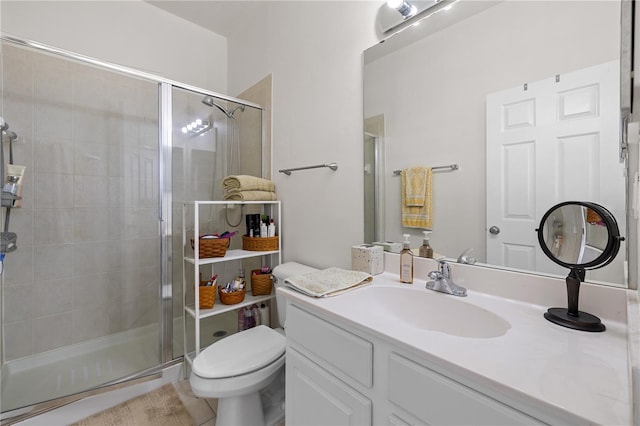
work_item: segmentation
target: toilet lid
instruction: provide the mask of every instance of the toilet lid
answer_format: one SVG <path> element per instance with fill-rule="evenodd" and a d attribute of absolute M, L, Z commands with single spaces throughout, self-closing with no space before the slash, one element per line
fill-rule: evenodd
<path fill-rule="evenodd" d="M 197 375 L 204 378 L 226 378 L 246 374 L 259 369 L 273 362 L 285 353 L 286 340 L 283 335 L 264 325 L 256 327 L 231 335 L 211 345 L 201 352 L 195 359 L 192 366 L 193 372 Z"/>

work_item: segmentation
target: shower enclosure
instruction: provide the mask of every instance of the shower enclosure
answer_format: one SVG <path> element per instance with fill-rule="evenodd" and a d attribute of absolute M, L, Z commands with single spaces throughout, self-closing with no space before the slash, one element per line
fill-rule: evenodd
<path fill-rule="evenodd" d="M 26 166 L 22 195 L 22 207 L 11 211 L 10 231 L 17 233 L 17 250 L 5 255 L 0 297 L 2 301 L 0 406 L 3 420 L 29 411 L 39 404 L 158 372 L 182 355 L 182 288 L 180 280 L 182 265 L 172 253 L 181 253 L 179 207 L 184 200 L 222 200 L 221 180 L 229 173 L 263 175 L 262 108 L 257 105 L 70 53 L 2 36 L 2 116 L 18 136 L 12 147 L 16 164 Z M 223 317 L 211 324 L 204 345 L 235 329 L 235 322 Z M 205 95 L 216 104 L 212 107 L 202 102 Z"/>

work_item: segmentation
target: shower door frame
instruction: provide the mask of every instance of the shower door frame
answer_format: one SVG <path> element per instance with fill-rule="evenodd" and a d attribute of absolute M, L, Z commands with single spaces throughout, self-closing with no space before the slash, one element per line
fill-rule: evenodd
<path fill-rule="evenodd" d="M 52 404 L 61 405 L 93 395 L 121 387 L 127 383 L 133 384 L 146 377 L 159 373 L 164 369 L 181 361 L 182 356 L 173 358 L 173 299 L 171 250 L 172 238 L 172 125 L 172 88 L 176 87 L 203 96 L 209 96 L 261 110 L 261 159 L 263 176 L 268 175 L 266 156 L 265 111 L 263 106 L 237 98 L 218 93 L 142 71 L 104 61 L 80 54 L 34 41 L 22 39 L 0 31 L 0 40 L 10 43 L 75 61 L 136 78 L 145 79 L 158 85 L 158 138 L 159 156 L 158 160 L 159 194 L 158 200 L 160 253 L 159 312 L 159 364 L 152 368 L 72 395 L 65 395 L 54 401 L 36 403 L 31 406 L 16 410 L 21 412 L 20 417 L 31 417 L 52 408 Z M 4 363 L 4 344 L 0 359 L 0 368 Z M 30 412 L 23 416 L 25 410 Z"/>

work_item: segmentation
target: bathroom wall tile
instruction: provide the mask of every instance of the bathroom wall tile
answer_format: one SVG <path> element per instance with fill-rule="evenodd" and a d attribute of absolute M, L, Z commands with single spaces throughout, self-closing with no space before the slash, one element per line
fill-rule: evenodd
<path fill-rule="evenodd" d="M 27 208 L 22 208 L 18 209 L 12 209 L 9 218 L 9 232 L 16 232 L 18 239 L 17 241 L 19 249 L 22 246 L 33 246 L 34 242 L 34 228 L 33 224 L 34 214 L 34 210 Z"/>
<path fill-rule="evenodd" d="M 57 101 L 67 105 L 72 105 L 73 97 L 73 85 L 72 66 L 69 61 L 46 55 L 34 55 L 34 96 L 38 99 L 49 101 Z"/>
<path fill-rule="evenodd" d="M 108 323 L 108 333 L 111 334 L 120 332 L 126 330 L 124 329 L 123 314 L 123 307 L 122 302 L 115 304 L 111 304 L 107 307 Z"/>
<path fill-rule="evenodd" d="M 109 179 L 105 176 L 85 176 L 73 175 L 74 207 L 95 207 L 99 206 L 107 208 L 109 200 L 104 196 L 108 194 L 109 183 L 108 185 Z"/>
<path fill-rule="evenodd" d="M 104 241 L 93 242 L 83 243 L 78 242 L 73 245 L 73 254 L 74 260 L 72 269 L 74 277 L 79 277 L 96 274 L 108 273 L 110 269 L 115 266 L 109 262 L 110 244 Z"/>
<path fill-rule="evenodd" d="M 115 300 L 111 298 L 112 293 L 110 286 L 109 273 L 87 275 L 80 277 L 73 277 L 72 284 L 73 293 L 72 297 L 74 309 L 83 308 L 97 308 L 107 306 Z"/>
<path fill-rule="evenodd" d="M 34 147 L 35 153 L 35 167 L 38 173 L 73 174 L 73 145 L 70 141 L 50 140 L 37 140 Z"/>
<path fill-rule="evenodd" d="M 71 208 L 62 208 L 58 209 L 39 209 L 34 211 L 34 243 L 39 245 L 70 243 L 73 241 L 73 226 L 74 210 Z"/>
<path fill-rule="evenodd" d="M 77 142 L 74 146 L 74 162 L 73 173 L 77 175 L 84 175 L 107 176 L 108 174 L 109 158 L 109 147 L 107 143 L 95 143 L 88 141 L 84 141 L 81 143 Z"/>
<path fill-rule="evenodd" d="M 52 101 L 46 102 L 42 100 L 34 105 L 34 132 L 33 137 L 37 140 L 58 140 L 70 142 L 72 139 L 72 129 L 70 123 L 72 123 L 73 115 L 70 105 L 59 101 Z"/>
<path fill-rule="evenodd" d="M 108 223 L 109 219 L 108 214 L 108 208 L 104 207 L 92 208 L 81 208 L 79 207 L 74 209 L 73 220 L 73 238 L 74 242 L 104 241 L 108 239 Z"/>
<path fill-rule="evenodd" d="M 34 317 L 40 317 L 64 313 L 72 310 L 73 306 L 73 297 L 74 299 L 72 280 L 69 278 L 57 280 L 42 280 L 34 284 L 33 289 L 33 307 Z"/>
<path fill-rule="evenodd" d="M 5 361 L 9 361 L 27 356 L 33 353 L 34 349 L 33 342 L 33 321 L 31 318 L 27 320 L 11 323 L 4 322 L 3 327 L 3 333 L 5 353 Z"/>
<path fill-rule="evenodd" d="M 73 343 L 72 336 L 73 317 L 71 312 L 62 314 L 54 315 L 34 319 L 34 350 L 36 353 L 43 352 L 53 349 L 69 345 Z"/>
<path fill-rule="evenodd" d="M 120 144 L 110 143 L 108 153 L 108 176 L 113 177 L 122 177 L 124 172 L 123 158 L 124 152 L 124 148 Z"/>
<path fill-rule="evenodd" d="M 33 137 L 34 103 L 31 95 L 27 96 L 23 96 L 19 94 L 9 93 L 5 90 L 3 110 L 3 116 L 9 125 L 9 131 L 15 132 L 18 137 L 14 143 L 16 158 L 16 164 L 27 165 L 23 156 L 17 156 L 19 148 L 23 150 L 28 148 L 32 145 Z M 10 91 L 10 86 L 5 81 L 5 87 Z"/>
<path fill-rule="evenodd" d="M 158 298 L 152 299 L 139 299 L 135 301 L 123 303 L 123 325 L 125 330 L 151 324 L 157 323 L 158 319 Z"/>
<path fill-rule="evenodd" d="M 107 223 L 108 229 L 107 240 L 119 240 L 124 238 L 129 235 L 128 230 L 129 226 L 126 224 L 125 220 L 127 216 L 125 213 L 124 207 L 116 206 L 112 206 L 107 209 L 108 214 L 108 218 Z"/>
<path fill-rule="evenodd" d="M 110 72 L 97 69 L 79 64 L 72 64 L 73 80 L 73 102 L 76 108 L 88 111 L 96 111 L 106 116 L 108 112 L 113 112 L 118 104 L 117 100 L 114 96 L 113 87 L 109 78 Z"/>
<path fill-rule="evenodd" d="M 15 286 L 5 286 L 3 291 L 4 307 L 4 315 L 3 322 L 10 323 L 27 320 L 33 317 L 34 311 L 34 286 L 30 285 L 19 285 Z"/>
<path fill-rule="evenodd" d="M 77 343 L 96 338 L 108 335 L 109 333 L 109 318 L 106 306 L 97 307 L 85 307 L 83 306 L 73 310 L 73 329 L 72 333 L 73 337 L 73 342 Z"/>
<path fill-rule="evenodd" d="M 158 234 L 159 224 L 159 214 L 157 206 L 146 208 L 133 209 L 125 211 L 128 234 L 128 238 L 156 238 Z"/>
<path fill-rule="evenodd" d="M 5 258 L 3 275 L 4 277 L 4 285 L 30 285 L 34 280 L 34 246 L 23 246 L 19 245 L 19 249 L 11 253 L 7 254 Z"/>
<path fill-rule="evenodd" d="M 34 250 L 34 258 L 35 272 L 34 277 L 36 283 L 47 280 L 71 278 L 73 269 L 74 249 L 73 244 L 53 244 L 55 245 L 36 246 Z"/>
<path fill-rule="evenodd" d="M 7 44 L 3 44 L 3 54 L 4 58 L 3 65 L 3 93 L 6 101 L 8 97 L 13 100 L 22 98 L 30 101 L 33 96 L 34 86 L 34 65 L 33 56 L 24 50 Z"/>
<path fill-rule="evenodd" d="M 68 208 L 73 206 L 74 198 L 74 180 L 72 175 L 55 174 L 47 173 L 36 173 L 34 177 L 35 194 L 34 195 L 34 207 L 38 209 L 57 208 Z"/>
<path fill-rule="evenodd" d="M 123 208 L 125 205 L 125 200 L 129 200 L 126 196 L 128 189 L 125 183 L 125 177 L 108 177 L 108 195 L 109 205 L 113 207 L 119 207 Z M 129 202 L 127 205 L 131 205 Z"/>

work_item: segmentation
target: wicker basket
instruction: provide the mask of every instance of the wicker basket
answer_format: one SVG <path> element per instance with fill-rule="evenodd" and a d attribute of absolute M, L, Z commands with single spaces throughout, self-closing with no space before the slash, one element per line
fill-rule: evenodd
<path fill-rule="evenodd" d="M 228 247 L 230 243 L 230 238 L 199 238 L 199 259 L 208 258 L 220 257 L 224 257 L 226 253 Z M 192 238 L 191 243 L 193 249 L 194 247 L 194 241 Z"/>
<path fill-rule="evenodd" d="M 198 286 L 199 298 L 199 309 L 212 309 L 214 305 L 216 297 L 216 286 Z"/>
<path fill-rule="evenodd" d="M 243 249 L 250 251 L 278 251 L 278 236 L 272 237 L 254 237 L 242 236 L 243 242 Z"/>
<path fill-rule="evenodd" d="M 221 303 L 227 305 L 231 305 L 239 303 L 244 300 L 246 291 L 244 289 L 230 293 L 222 292 L 222 288 L 220 286 L 218 291 L 219 295 L 219 299 Z"/>
<path fill-rule="evenodd" d="M 271 294 L 272 290 L 272 278 L 271 274 L 264 274 L 258 269 L 253 270 L 250 276 L 252 296 L 256 296 L 263 295 L 267 295 Z"/>

